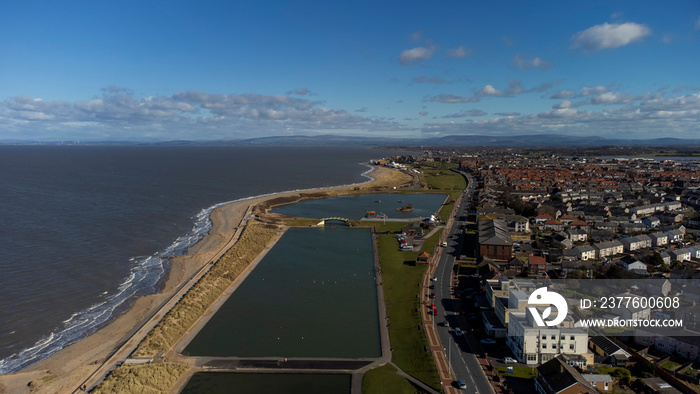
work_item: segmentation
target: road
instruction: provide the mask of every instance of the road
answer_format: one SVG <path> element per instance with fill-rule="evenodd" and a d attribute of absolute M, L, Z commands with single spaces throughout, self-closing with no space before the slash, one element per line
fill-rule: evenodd
<path fill-rule="evenodd" d="M 475 187 L 474 179 L 470 174 L 462 173 L 468 180 L 467 190 L 462 201 L 458 201 L 459 206 L 453 225 L 448 229 L 447 246 L 443 248 L 439 262 L 434 274 L 438 280 L 431 282 L 435 285 L 436 305 L 439 315 L 437 321 L 441 323 L 436 328 L 447 358 L 456 377 L 465 381 L 467 386 L 466 393 L 495 393 L 476 356 L 476 352 L 471 350 L 476 346 L 476 342 L 468 332 L 460 336 L 455 335 L 454 329 L 458 327 L 468 330 L 469 325 L 465 317 L 458 314 L 458 301 L 452 298 L 453 268 L 458 254 L 462 249 L 461 228 L 466 223 L 462 219 L 466 216 Z M 445 327 L 442 323 L 447 318 L 450 327 Z"/>

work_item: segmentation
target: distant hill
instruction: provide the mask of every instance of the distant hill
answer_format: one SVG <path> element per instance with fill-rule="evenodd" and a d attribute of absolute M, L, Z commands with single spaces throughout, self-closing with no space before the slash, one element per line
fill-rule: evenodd
<path fill-rule="evenodd" d="M 474 135 L 462 136 L 455 135 L 436 138 L 419 139 L 415 138 L 361 137 L 333 135 L 303 136 L 278 136 L 247 139 L 200 141 L 189 141 L 185 140 L 158 142 L 152 141 L 145 142 L 113 141 L 50 142 L 28 141 L 0 141 L 0 144 L 38 144 L 125 145 L 220 145 L 243 146 L 362 146 L 373 147 L 380 146 L 403 147 L 553 147 L 643 146 L 650 147 L 700 147 L 700 139 L 659 138 L 653 139 L 610 139 L 598 136 L 590 136 L 586 137 L 554 134 L 531 134 L 531 135 L 497 136 Z"/>

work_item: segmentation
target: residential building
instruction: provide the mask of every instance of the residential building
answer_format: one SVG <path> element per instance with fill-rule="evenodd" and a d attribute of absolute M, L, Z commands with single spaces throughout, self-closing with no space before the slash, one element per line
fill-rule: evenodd
<path fill-rule="evenodd" d="M 479 220 L 478 224 L 479 234 L 479 256 L 484 256 L 496 260 L 510 260 L 512 253 L 513 241 L 509 234 L 508 228 L 504 220 L 500 219 L 494 219 L 490 220 Z"/>
<path fill-rule="evenodd" d="M 535 390 L 540 394 L 598 394 L 598 391 L 575 369 L 570 365 L 566 364 L 561 358 L 555 357 L 537 368 L 538 372 L 538 376 L 535 380 Z"/>
<path fill-rule="evenodd" d="M 614 255 L 623 253 L 624 249 L 623 244 L 616 240 L 593 244 L 593 246 L 596 250 L 596 258 L 600 260 Z"/>
<path fill-rule="evenodd" d="M 569 317 L 558 327 L 539 327 L 534 323 L 531 313 L 527 312 L 509 312 L 509 318 L 507 344 L 519 361 L 528 364 L 536 364 L 546 362 L 560 354 L 587 354 L 588 333 L 585 329 L 575 328 L 566 328 L 567 325 L 573 327 L 573 320 Z"/>
<path fill-rule="evenodd" d="M 573 249 L 576 253 L 578 259 L 586 261 L 587 260 L 596 258 L 596 250 L 593 246 L 589 245 L 582 245 L 584 246 L 579 246 Z"/>

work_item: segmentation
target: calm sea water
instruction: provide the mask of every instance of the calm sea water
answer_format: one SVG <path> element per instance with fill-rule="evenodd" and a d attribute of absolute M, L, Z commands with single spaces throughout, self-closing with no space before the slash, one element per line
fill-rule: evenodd
<path fill-rule="evenodd" d="M 367 168 L 359 163 L 388 155 L 392 152 L 355 148 L 89 146 L 0 146 L 0 322 L 0 373 L 12 372 L 41 359 L 93 332 L 125 309 L 132 297 L 155 292 L 169 267 L 167 257 L 181 254 L 209 230 L 208 215 L 212 207 L 223 202 L 280 191 L 362 182 L 367 179 L 361 175 Z"/>

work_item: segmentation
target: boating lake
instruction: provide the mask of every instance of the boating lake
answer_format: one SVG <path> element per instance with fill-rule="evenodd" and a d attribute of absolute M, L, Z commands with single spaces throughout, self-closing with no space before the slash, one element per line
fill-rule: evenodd
<path fill-rule="evenodd" d="M 351 375 L 345 374 L 294 374 L 284 373 L 280 374 L 264 373 L 196 373 L 183 389 L 182 394 L 220 394 L 230 393 L 234 390 L 243 393 L 291 393 L 323 394 L 330 393 L 351 393 Z"/>
<path fill-rule="evenodd" d="M 420 217 L 425 218 L 438 213 L 447 196 L 446 194 L 426 193 L 412 193 L 408 194 L 390 193 L 382 193 L 380 194 L 368 194 L 336 197 L 321 199 L 304 200 L 296 203 L 273 208 L 271 212 L 290 216 L 310 218 L 341 217 L 356 220 L 363 218 L 368 211 L 374 211 L 378 214 L 383 213 L 389 218 L 398 218 L 403 219 Z M 413 204 L 413 210 L 409 212 L 401 212 L 396 210 L 409 204 Z"/>
<path fill-rule="evenodd" d="M 376 358 L 381 356 L 377 292 L 374 267 L 374 256 L 370 229 L 330 227 L 326 228 L 290 228 L 181 353 L 188 356 L 251 357 Z"/>

